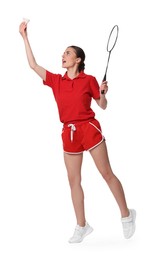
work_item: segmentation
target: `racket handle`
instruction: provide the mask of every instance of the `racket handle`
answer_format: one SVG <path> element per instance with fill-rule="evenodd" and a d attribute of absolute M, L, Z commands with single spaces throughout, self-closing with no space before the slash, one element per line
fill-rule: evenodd
<path fill-rule="evenodd" d="M 106 74 L 105 74 L 102 82 L 106 81 Z M 103 90 L 101 90 L 101 94 L 104 94 L 106 92 Z"/>
<path fill-rule="evenodd" d="M 105 74 L 103 79 L 102 82 L 106 81 L 106 74 Z"/>

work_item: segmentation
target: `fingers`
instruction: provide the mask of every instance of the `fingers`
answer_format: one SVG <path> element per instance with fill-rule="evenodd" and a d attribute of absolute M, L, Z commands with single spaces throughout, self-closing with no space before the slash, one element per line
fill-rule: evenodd
<path fill-rule="evenodd" d="M 23 21 L 20 25 L 20 29 L 24 29 L 23 30 L 27 28 L 27 24 L 24 22 Z"/>
<path fill-rule="evenodd" d="M 103 81 L 100 87 L 101 91 L 101 94 L 106 94 L 108 90 L 108 85 L 107 84 L 108 82 L 107 81 Z"/>
<path fill-rule="evenodd" d="M 22 22 L 19 27 L 19 30 L 20 34 L 24 34 L 27 27 L 27 24 L 24 22 Z"/>
<path fill-rule="evenodd" d="M 26 18 L 23 18 L 23 20 L 20 25 L 19 27 L 19 31 L 21 35 L 23 38 L 27 37 L 27 25 L 30 20 Z"/>
<path fill-rule="evenodd" d="M 23 18 L 23 20 L 21 24 L 20 25 L 19 30 L 21 34 L 23 34 L 27 28 L 27 24 L 28 24 L 30 20 L 27 18 Z"/>

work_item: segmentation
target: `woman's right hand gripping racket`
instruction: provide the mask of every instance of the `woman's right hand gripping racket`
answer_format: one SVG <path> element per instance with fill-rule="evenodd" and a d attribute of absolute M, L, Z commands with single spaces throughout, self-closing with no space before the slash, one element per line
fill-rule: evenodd
<path fill-rule="evenodd" d="M 105 74 L 103 80 L 103 82 L 107 80 L 106 79 L 108 67 L 110 56 L 113 49 L 114 48 L 117 41 L 119 29 L 118 25 L 115 25 L 112 29 L 109 35 L 108 41 L 107 42 L 107 46 L 108 58 L 106 67 Z M 101 94 L 105 94 L 105 91 L 103 90 L 101 90 Z"/>

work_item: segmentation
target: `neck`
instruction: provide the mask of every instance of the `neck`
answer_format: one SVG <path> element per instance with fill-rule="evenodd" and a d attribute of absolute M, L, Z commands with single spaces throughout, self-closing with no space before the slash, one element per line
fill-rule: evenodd
<path fill-rule="evenodd" d="M 68 77 L 72 79 L 76 78 L 79 74 L 79 71 L 76 69 L 67 69 L 67 73 Z"/>

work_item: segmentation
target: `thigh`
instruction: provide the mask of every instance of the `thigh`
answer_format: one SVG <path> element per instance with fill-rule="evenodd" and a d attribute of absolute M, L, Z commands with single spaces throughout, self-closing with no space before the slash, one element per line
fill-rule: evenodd
<path fill-rule="evenodd" d="M 106 145 L 106 142 L 104 141 L 96 147 L 94 149 L 90 150 L 90 153 L 99 171 L 102 175 L 109 174 L 113 174 L 110 164 L 109 160 L 108 153 Z"/>
<path fill-rule="evenodd" d="M 73 182 L 75 181 L 80 182 L 81 180 L 81 169 L 83 157 L 83 153 L 77 154 L 72 154 L 64 153 L 64 160 L 66 167 L 69 180 L 69 181 Z"/>

